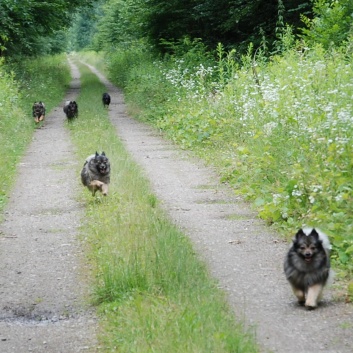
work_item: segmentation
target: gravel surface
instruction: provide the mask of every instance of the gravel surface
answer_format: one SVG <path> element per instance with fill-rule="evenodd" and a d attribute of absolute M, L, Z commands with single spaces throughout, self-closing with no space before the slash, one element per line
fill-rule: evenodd
<path fill-rule="evenodd" d="M 73 149 L 65 125 L 66 118 L 60 105 L 49 114 L 43 127 L 36 130 L 31 144 L 19 167 L 18 177 L 5 213 L 5 220 L 0 228 L 0 353 L 20 353 L 31 352 L 56 353 L 95 352 L 96 340 L 96 320 L 93 309 L 89 307 L 87 297 L 89 288 L 88 280 L 89 269 L 84 260 L 83 252 L 77 237 L 83 210 L 75 199 L 81 182 L 75 173 L 77 166 L 72 153 Z M 73 79 L 71 88 L 64 100 L 74 99 L 78 93 L 80 84 L 78 70 L 73 70 Z"/>
<path fill-rule="evenodd" d="M 331 352 L 342 353 L 353 352 L 353 307 L 335 299 L 332 290 L 325 291 L 323 304 L 316 310 L 308 311 L 297 305 L 283 274 L 282 264 L 289 245 L 283 241 L 259 220 L 249 207 L 225 185 L 221 184 L 215 172 L 165 140 L 154 130 L 128 117 L 121 92 L 90 66 L 106 86 L 112 100 L 109 109 L 110 118 L 131 156 L 141 166 L 153 189 L 170 217 L 191 239 L 213 275 L 227 294 L 230 304 L 236 315 L 255 331 L 262 352 L 297 353 Z M 66 128 L 62 107 L 58 107 L 48 116 L 44 128 L 37 130 L 32 143 L 20 166 L 17 180 L 1 227 L 0 248 L 0 353 L 40 352 L 53 353 L 95 352 L 97 346 L 96 335 L 97 325 L 94 313 L 87 303 L 89 269 L 83 259 L 82 248 L 76 238 L 83 210 L 75 199 L 80 183 L 79 175 L 74 172 L 81 163 L 72 158 L 72 148 Z M 72 99 L 78 94 L 79 80 L 77 68 L 73 66 L 72 88 L 64 100 Z"/>

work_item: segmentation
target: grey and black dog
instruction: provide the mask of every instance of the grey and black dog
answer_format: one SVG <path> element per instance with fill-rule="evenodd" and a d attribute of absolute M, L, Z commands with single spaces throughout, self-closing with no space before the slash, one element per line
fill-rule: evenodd
<path fill-rule="evenodd" d="M 285 258 L 284 265 L 284 271 L 287 279 L 291 285 L 293 292 L 297 298 L 299 303 L 310 309 L 316 308 L 321 298 L 324 287 L 331 276 L 330 263 L 330 254 L 331 246 L 327 235 L 315 228 L 305 228 L 299 230 L 296 234 L 291 247 Z"/>
<path fill-rule="evenodd" d="M 103 106 L 105 107 L 109 107 L 109 106 L 111 102 L 111 98 L 109 94 L 107 93 L 103 93 L 102 98 Z"/>
<path fill-rule="evenodd" d="M 96 153 L 86 158 L 83 168 L 81 172 L 81 180 L 84 186 L 91 190 L 93 197 L 98 189 L 105 197 L 108 192 L 108 186 L 110 183 L 110 175 L 111 169 L 109 160 L 106 156 L 104 151 L 100 154 Z"/>
<path fill-rule="evenodd" d="M 40 123 L 39 122 L 44 120 L 45 118 L 45 112 L 46 112 L 45 108 L 45 104 L 41 101 L 37 102 L 34 102 L 34 103 L 32 107 L 32 114 L 36 123 Z"/>
<path fill-rule="evenodd" d="M 78 117 L 78 106 L 76 102 L 77 101 L 66 101 L 64 105 L 63 110 L 69 120 L 73 119 Z"/>

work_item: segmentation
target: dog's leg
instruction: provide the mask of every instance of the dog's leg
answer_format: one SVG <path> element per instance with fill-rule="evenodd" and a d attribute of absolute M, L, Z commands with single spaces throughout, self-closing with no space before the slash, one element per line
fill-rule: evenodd
<path fill-rule="evenodd" d="M 90 182 L 89 187 L 89 188 L 92 192 L 92 196 L 95 196 L 95 194 L 98 189 L 101 190 L 102 190 L 102 186 L 105 184 L 103 182 L 96 180 L 94 180 Z"/>
<path fill-rule="evenodd" d="M 292 289 L 295 296 L 297 297 L 299 304 L 303 305 L 305 302 L 305 294 L 303 290 L 299 289 L 292 285 Z"/>
<path fill-rule="evenodd" d="M 313 309 L 317 307 L 318 301 L 319 298 L 321 297 L 323 289 L 323 285 L 319 284 L 316 284 L 308 288 L 307 297 L 305 302 L 305 306 L 309 309 Z"/>
<path fill-rule="evenodd" d="M 103 183 L 102 188 L 101 186 L 101 191 L 104 196 L 107 196 L 108 192 L 108 184 Z"/>

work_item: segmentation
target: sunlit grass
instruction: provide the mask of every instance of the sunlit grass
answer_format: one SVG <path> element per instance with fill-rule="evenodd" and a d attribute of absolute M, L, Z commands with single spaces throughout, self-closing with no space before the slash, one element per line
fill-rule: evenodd
<path fill-rule="evenodd" d="M 124 149 L 101 104 L 101 93 L 106 89 L 85 66 L 80 66 L 82 87 L 82 91 L 78 99 L 80 115 L 78 119 L 68 126 L 79 157 L 82 161 L 89 155 L 95 152 L 104 150 L 111 162 L 112 169 L 110 190 L 108 197 L 98 196 L 94 197 L 86 190 L 82 189 L 82 199 L 87 209 L 82 234 L 90 246 L 92 263 L 95 268 L 96 280 L 94 291 L 94 302 L 99 306 L 103 324 L 101 339 L 105 351 L 134 352 L 254 352 L 258 350 L 251 338 L 235 320 L 234 316 L 216 282 L 210 278 L 204 264 L 197 257 L 188 238 L 169 222 L 159 207 L 157 198 L 151 193 L 149 183 L 142 175 L 141 171 Z"/>

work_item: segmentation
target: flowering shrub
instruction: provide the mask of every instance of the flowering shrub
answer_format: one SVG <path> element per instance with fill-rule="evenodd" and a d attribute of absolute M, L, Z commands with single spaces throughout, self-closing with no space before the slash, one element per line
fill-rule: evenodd
<path fill-rule="evenodd" d="M 244 66 L 236 71 L 226 84 L 220 85 L 222 78 L 217 76 L 217 67 L 203 67 L 185 68 L 179 60 L 172 69 L 161 69 L 164 79 L 174 87 L 174 105 L 170 104 L 168 110 L 157 119 L 157 125 L 176 141 L 188 148 L 202 148 L 204 152 L 212 150 L 210 159 L 223 168 L 223 179 L 231 183 L 238 191 L 254 201 L 262 218 L 285 229 L 306 225 L 320 226 L 330 234 L 335 250 L 333 258 L 353 271 L 351 263 L 353 251 L 353 95 L 353 65 L 340 52 L 334 52 L 329 56 L 319 47 L 304 52 L 289 51 L 282 57 L 276 57 L 269 63 Z"/>
<path fill-rule="evenodd" d="M 243 195 L 253 202 L 261 218 L 292 235 L 297 227 L 308 225 L 320 227 L 329 234 L 334 248 L 332 259 L 345 270 L 341 273 L 353 272 L 353 127 L 353 68 L 351 56 L 339 51 L 326 52 L 320 46 L 298 50 L 288 50 L 280 56 L 273 57 L 269 62 L 258 53 L 255 60 L 250 46 L 248 54 L 240 57 L 241 65 L 234 58 L 234 51 L 226 55 L 220 45 L 217 49 L 218 62 L 205 59 L 204 64 L 201 57 L 185 60 L 180 57 L 146 63 L 142 57 L 132 69 L 126 69 L 129 76 L 125 89 L 128 99 L 143 110 L 139 116 L 156 126 L 184 148 L 192 148 L 219 168 L 223 179 L 233 186 L 236 192 Z"/>

